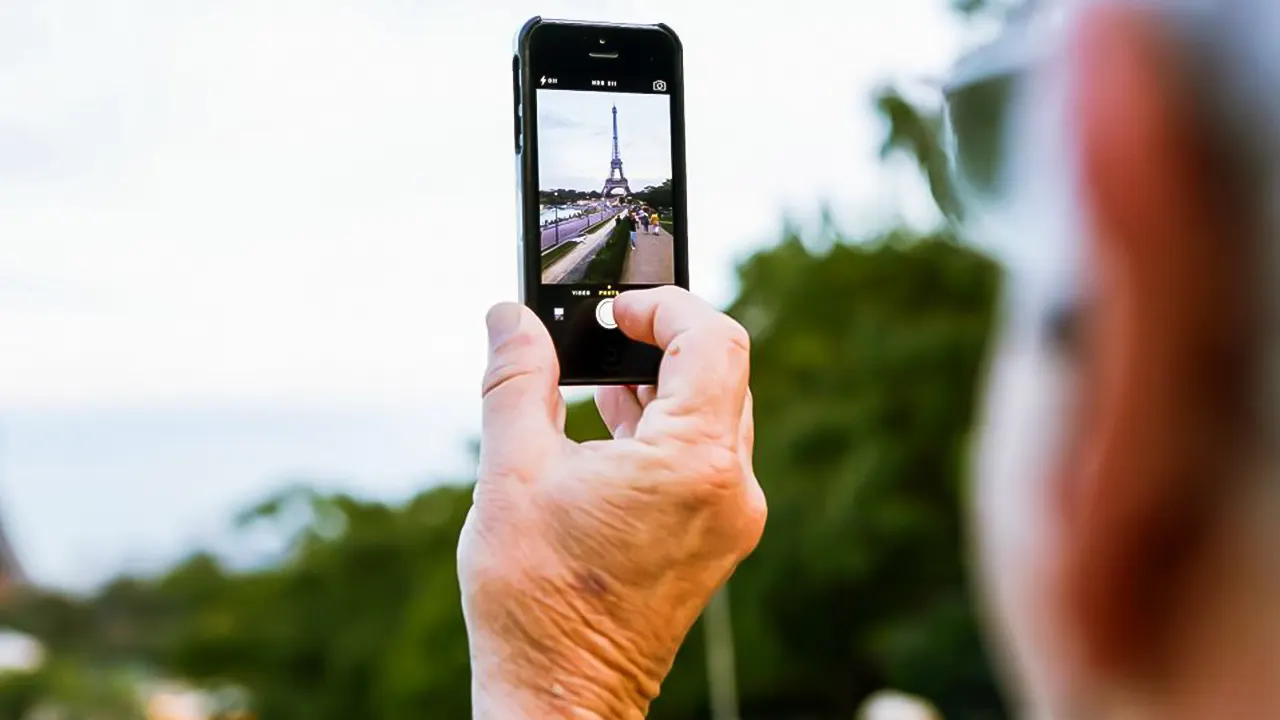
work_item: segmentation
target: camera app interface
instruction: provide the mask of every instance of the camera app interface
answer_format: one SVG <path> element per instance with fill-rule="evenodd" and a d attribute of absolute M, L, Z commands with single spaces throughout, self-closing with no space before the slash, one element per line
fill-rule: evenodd
<path fill-rule="evenodd" d="M 554 326 L 574 324 L 575 315 L 606 313 L 593 319 L 608 329 L 612 324 L 606 300 L 627 289 L 676 283 L 675 235 L 678 218 L 674 217 L 671 104 L 665 81 L 650 79 L 642 85 L 605 80 L 538 78 L 537 111 L 541 276 L 544 318 Z"/>

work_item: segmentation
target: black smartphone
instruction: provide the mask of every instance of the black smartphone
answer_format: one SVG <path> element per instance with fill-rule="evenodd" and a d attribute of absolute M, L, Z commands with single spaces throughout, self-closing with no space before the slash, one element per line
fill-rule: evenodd
<path fill-rule="evenodd" d="M 561 385 L 654 384 L 662 354 L 657 347 L 629 340 L 616 326 L 612 301 L 621 291 L 674 284 L 688 289 L 682 58 L 682 43 L 666 25 L 622 25 L 532 19 L 518 33 L 513 64 L 520 228 L 520 299 L 546 323 L 560 358 Z"/>

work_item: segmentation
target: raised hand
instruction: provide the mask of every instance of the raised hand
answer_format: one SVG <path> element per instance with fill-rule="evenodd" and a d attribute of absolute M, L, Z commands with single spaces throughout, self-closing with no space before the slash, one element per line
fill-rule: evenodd
<path fill-rule="evenodd" d="M 577 444 L 563 436 L 565 405 L 558 388 L 558 364 L 552 341 L 539 319 L 522 305 L 500 304 L 488 316 L 491 356 L 485 380 L 480 472 L 473 507 L 460 538 L 458 563 L 473 666 L 473 701 L 476 718 L 643 718 L 688 631 L 712 595 L 759 542 L 766 516 L 766 502 L 751 468 L 753 425 L 749 390 L 749 340 L 742 326 L 683 289 L 666 287 L 622 294 L 615 302 L 615 321 L 629 337 L 664 349 L 657 388 L 602 387 L 596 402 L 615 439 Z"/>

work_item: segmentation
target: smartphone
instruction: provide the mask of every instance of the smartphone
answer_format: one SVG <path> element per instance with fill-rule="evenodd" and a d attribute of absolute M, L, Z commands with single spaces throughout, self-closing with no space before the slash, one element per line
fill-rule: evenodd
<path fill-rule="evenodd" d="M 613 314 L 613 299 L 623 291 L 665 285 L 688 287 L 682 57 L 682 45 L 676 34 L 664 25 L 632 25 L 555 21 L 534 17 L 518 32 L 513 63 L 519 218 L 520 296 L 547 326 L 558 352 L 562 385 L 655 384 L 661 359 L 659 348 L 630 340 L 618 329 Z"/>

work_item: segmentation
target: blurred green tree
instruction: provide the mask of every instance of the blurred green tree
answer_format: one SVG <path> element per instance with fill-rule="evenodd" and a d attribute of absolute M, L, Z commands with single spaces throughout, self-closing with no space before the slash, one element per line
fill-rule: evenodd
<path fill-rule="evenodd" d="M 144 710 L 138 682 L 130 673 L 119 669 L 96 667 L 74 661 L 56 660 L 31 671 L 8 671 L 0 675 L 0 720 L 30 720 L 37 717 L 54 718 L 58 720 L 144 720 Z"/>
<path fill-rule="evenodd" d="M 646 187 L 632 195 L 632 199 L 653 208 L 668 210 L 674 206 L 674 198 L 671 180 L 667 179 L 658 185 Z"/>
<path fill-rule="evenodd" d="M 183 676 L 245 688 L 262 717 L 319 720 L 352 718 L 467 717 L 469 705 L 469 664 L 456 580 L 454 549 L 470 500 L 469 488 L 443 485 L 398 507 L 349 498 L 302 495 L 274 499 L 258 508 L 258 519 L 271 522 L 303 503 L 311 519 L 294 537 L 291 554 L 281 567 L 225 576 L 211 584 L 209 571 L 193 572 L 189 565 L 163 580 L 164 593 L 179 593 L 189 601 L 188 620 L 175 637 L 163 665 Z"/>
<path fill-rule="evenodd" d="M 729 310 L 753 335 L 753 385 L 758 423 L 756 471 L 770 498 L 771 514 L 763 543 L 732 580 L 735 629 L 743 718 L 849 718 L 864 695 L 887 686 L 929 697 L 953 719 L 1004 716 L 978 637 L 965 580 L 961 517 L 967 432 L 974 414 L 974 389 L 991 323 L 999 272 L 992 262 L 942 234 L 923 236 L 894 232 L 861 243 L 819 237 L 820 254 L 793 236 L 742 265 L 740 294 Z M 156 581 L 120 580 L 89 602 L 43 596 L 0 620 L 45 638 L 56 652 L 243 688 L 264 720 L 465 718 L 469 707 L 468 657 L 455 576 L 455 545 L 471 496 L 466 486 L 442 486 L 398 506 L 291 490 L 252 509 L 248 521 L 274 524 L 293 538 L 282 563 L 251 572 L 229 572 L 208 556 L 195 556 Z M 653 710 L 653 717 L 680 720 L 707 717 L 706 675 L 700 628 L 696 628 Z M 566 428 L 575 439 L 604 438 L 606 431 L 590 401 L 571 405 Z"/>
<path fill-rule="evenodd" d="M 770 498 L 770 519 L 763 543 L 732 580 L 743 713 L 749 717 L 851 717 L 862 696 L 886 686 L 930 697 L 952 718 L 1001 717 L 1003 713 L 978 638 L 965 581 L 961 512 L 967 431 L 974 414 L 974 389 L 990 327 L 999 274 L 994 264 L 942 234 L 923 237 L 894 232 L 865 244 L 821 243 L 831 249 L 817 255 L 795 236 L 749 261 L 742 269 L 742 291 L 729 309 L 753 334 L 753 389 L 759 426 L 755 460 L 757 473 Z M 701 657 L 692 643 L 654 717 L 696 717 L 691 708 L 701 703 Z"/>
<path fill-rule="evenodd" d="M 755 469 L 769 496 L 771 513 L 763 543 L 733 579 L 733 612 L 742 718 L 849 718 L 865 695 L 888 686 L 930 698 L 952 720 L 1005 717 L 979 637 L 966 580 L 961 505 L 964 497 L 967 437 L 974 413 L 974 391 L 992 321 L 998 267 L 943 231 L 921 235 L 896 230 L 868 238 L 847 239 L 829 225 L 808 244 L 793 232 L 740 266 L 740 294 L 728 309 L 753 336 L 753 381 L 758 425 Z M 471 497 L 467 485 L 445 485 L 396 506 L 293 488 L 252 508 L 243 521 L 269 524 L 290 537 L 289 552 L 279 563 L 251 572 L 232 572 L 207 555 L 194 556 L 157 580 L 122 579 L 88 600 L 33 592 L 0 613 L 0 623 L 40 636 L 55 658 L 93 665 L 135 667 L 245 690 L 262 720 L 468 718 L 469 666 L 455 574 L 455 545 Z M 960 218 L 960 207 L 947 175 L 940 112 L 887 85 L 873 99 L 887 126 L 883 154 L 902 152 L 915 159 L 945 218 Z M 669 720 L 705 718 L 708 710 L 704 645 L 698 625 L 683 649 L 651 716 Z M 48 675 L 0 686 L 0 713 L 53 693 Z M 607 432 L 590 401 L 570 405 L 566 429 L 577 440 L 603 438 Z M 1019 2 L 955 0 L 957 10 L 978 17 L 998 16 Z"/>

